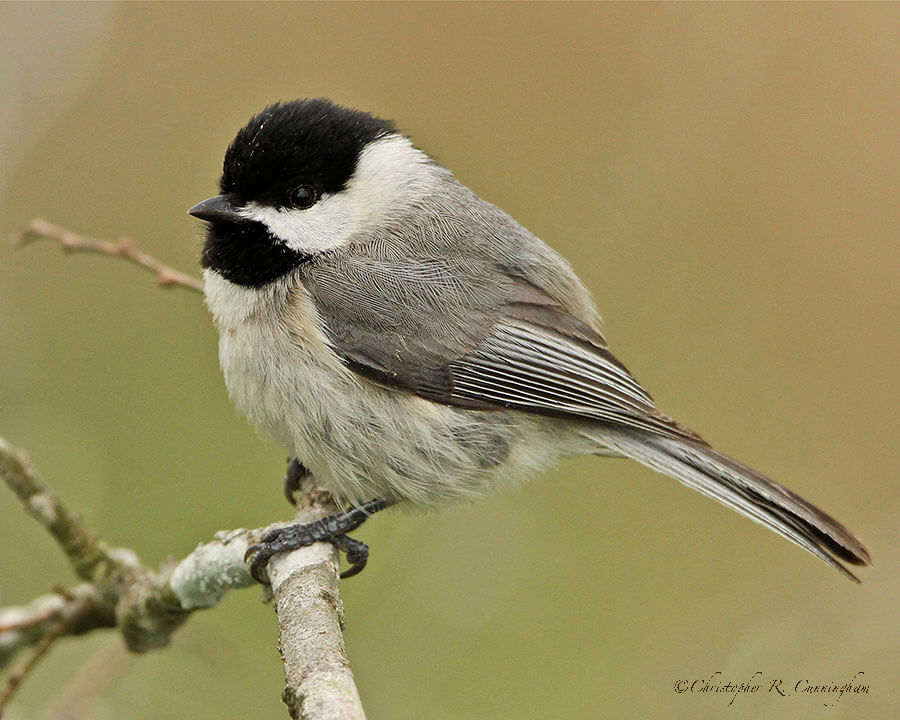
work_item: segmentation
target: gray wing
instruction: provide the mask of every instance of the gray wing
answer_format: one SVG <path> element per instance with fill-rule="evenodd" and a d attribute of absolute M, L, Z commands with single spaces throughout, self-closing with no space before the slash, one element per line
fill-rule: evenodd
<path fill-rule="evenodd" d="M 356 372 L 380 384 L 441 403 L 479 409 L 514 409 L 538 414 L 605 421 L 699 442 L 698 437 L 658 411 L 649 395 L 609 351 L 603 337 L 587 323 L 573 316 L 539 287 L 500 271 L 488 273 L 472 268 L 453 273 L 437 260 L 418 261 L 347 257 L 321 266 L 304 279 L 335 352 Z"/>
<path fill-rule="evenodd" d="M 650 397 L 608 349 L 604 338 L 588 323 L 561 306 L 546 290 L 515 272 L 480 272 L 478 266 L 452 273 L 439 262 L 344 257 L 312 269 L 304 279 L 336 353 L 356 372 L 382 385 L 445 404 L 486 410 L 503 408 L 603 423 L 589 428 L 605 446 L 675 478 L 777 532 L 856 580 L 840 561 L 867 565 L 870 561 L 866 547 L 843 525 L 790 491 L 748 467 L 715 451 L 699 436 L 658 411 Z"/>

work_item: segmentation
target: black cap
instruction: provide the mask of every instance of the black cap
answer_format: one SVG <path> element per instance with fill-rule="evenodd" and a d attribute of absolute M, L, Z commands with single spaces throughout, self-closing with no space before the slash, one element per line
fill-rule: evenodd
<path fill-rule="evenodd" d="M 242 204 L 250 201 L 277 207 L 290 205 L 289 191 L 300 185 L 311 186 L 318 193 L 336 193 L 343 189 L 355 170 L 361 151 L 373 140 L 395 131 L 390 122 L 361 111 L 340 106 L 326 99 L 304 99 L 270 105 L 254 117 L 240 130 L 226 153 L 220 188 L 221 194 L 233 196 Z"/>

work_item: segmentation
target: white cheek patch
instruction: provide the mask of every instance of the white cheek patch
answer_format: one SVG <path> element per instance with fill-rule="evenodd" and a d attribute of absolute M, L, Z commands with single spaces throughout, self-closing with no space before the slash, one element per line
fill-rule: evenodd
<path fill-rule="evenodd" d="M 343 194 L 332 195 L 324 194 L 313 207 L 305 209 L 287 208 L 273 208 L 250 203 L 240 210 L 240 214 L 248 219 L 257 221 L 265 225 L 271 234 L 281 240 L 287 247 L 305 254 L 313 254 L 342 245 L 349 238 L 353 231 L 348 200 Z"/>
<path fill-rule="evenodd" d="M 362 151 L 354 174 L 348 182 L 345 194 L 352 198 L 352 206 L 358 219 L 373 223 L 384 222 L 393 215 L 402 212 L 435 189 L 435 174 L 440 171 L 433 165 L 427 155 L 413 146 L 409 139 L 401 135 L 389 135 L 372 142 Z"/>
<path fill-rule="evenodd" d="M 343 191 L 333 194 L 325 194 L 309 209 L 275 208 L 249 203 L 239 211 L 243 217 L 260 222 L 289 248 L 305 254 L 313 254 L 342 246 L 357 233 L 384 225 L 393 217 L 405 212 L 425 195 L 433 191 L 442 169 L 435 165 L 404 136 L 388 135 L 373 142 L 361 152 L 356 170 Z"/>

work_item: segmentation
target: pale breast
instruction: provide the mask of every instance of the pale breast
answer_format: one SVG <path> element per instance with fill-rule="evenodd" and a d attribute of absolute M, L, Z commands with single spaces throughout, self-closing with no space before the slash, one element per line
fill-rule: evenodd
<path fill-rule="evenodd" d="M 250 422 L 306 465 L 339 499 L 354 505 L 379 496 L 426 505 L 436 505 L 484 494 L 502 482 L 520 480 L 566 453 L 567 442 L 561 427 L 547 419 L 515 412 L 466 410 L 434 403 L 411 394 L 386 389 L 356 375 L 332 352 L 318 322 L 312 301 L 300 284 L 282 281 L 263 291 L 242 289 L 216 276 L 206 278 L 206 297 L 220 334 L 220 360 L 230 396 Z"/>

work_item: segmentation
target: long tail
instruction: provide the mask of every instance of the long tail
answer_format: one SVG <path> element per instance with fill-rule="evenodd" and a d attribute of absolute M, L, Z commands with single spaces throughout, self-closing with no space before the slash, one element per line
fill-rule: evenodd
<path fill-rule="evenodd" d="M 672 477 L 767 527 L 812 553 L 856 582 L 861 582 L 841 561 L 857 565 L 869 565 L 871 561 L 867 548 L 854 534 L 830 516 L 797 495 L 754 470 L 720 453 L 704 443 L 661 436 L 646 431 L 612 427 L 588 434 L 608 447 L 657 471 Z"/>

